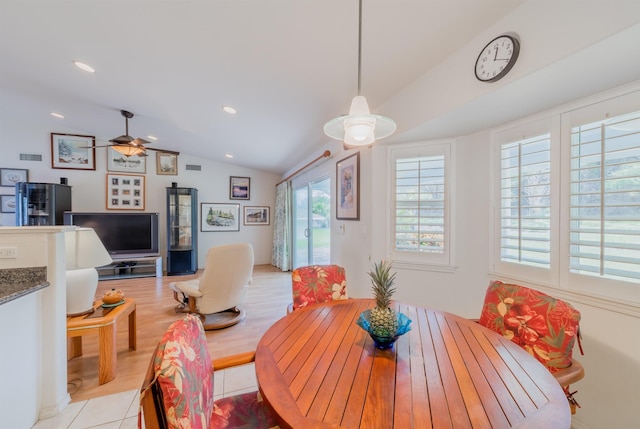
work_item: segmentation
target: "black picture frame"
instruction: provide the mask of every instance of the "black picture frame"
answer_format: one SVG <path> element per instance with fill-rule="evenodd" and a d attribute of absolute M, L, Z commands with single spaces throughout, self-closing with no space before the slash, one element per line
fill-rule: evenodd
<path fill-rule="evenodd" d="M 230 176 L 230 194 L 229 198 L 233 200 L 250 200 L 250 177 L 246 177 Z"/>

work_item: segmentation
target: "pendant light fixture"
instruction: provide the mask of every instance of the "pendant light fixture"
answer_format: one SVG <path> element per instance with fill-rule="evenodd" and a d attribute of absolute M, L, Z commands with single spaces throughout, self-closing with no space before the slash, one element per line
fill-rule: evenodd
<path fill-rule="evenodd" d="M 372 144 L 375 140 L 387 137 L 394 133 L 396 129 L 396 125 L 394 121 L 388 117 L 371 114 L 369 108 L 366 98 L 361 95 L 361 57 L 362 35 L 362 0 L 359 0 L 358 55 L 358 95 L 353 98 L 348 115 L 344 115 L 333 119 L 327 122 L 324 127 L 324 131 L 327 136 L 339 140 L 343 140 L 346 146 L 363 146 Z"/>

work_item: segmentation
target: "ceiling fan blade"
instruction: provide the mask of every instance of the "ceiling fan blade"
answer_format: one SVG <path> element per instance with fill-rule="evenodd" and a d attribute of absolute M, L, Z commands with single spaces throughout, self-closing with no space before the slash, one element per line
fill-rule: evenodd
<path fill-rule="evenodd" d="M 145 147 L 145 150 L 150 150 L 159 152 L 163 152 L 171 154 L 179 155 L 180 153 L 180 152 L 172 150 L 170 150 L 159 148 L 153 148 Z"/>

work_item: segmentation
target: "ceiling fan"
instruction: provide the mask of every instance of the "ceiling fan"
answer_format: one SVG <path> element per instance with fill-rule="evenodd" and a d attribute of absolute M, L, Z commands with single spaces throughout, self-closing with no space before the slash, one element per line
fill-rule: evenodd
<path fill-rule="evenodd" d="M 120 110 L 121 114 L 125 119 L 125 134 L 114 138 L 108 141 L 112 144 L 103 146 L 94 146 L 97 147 L 111 147 L 118 152 L 127 157 L 136 155 L 142 157 L 147 156 L 146 149 L 172 153 L 175 154 L 180 154 L 178 152 L 162 149 L 147 148 L 146 145 L 153 143 L 142 138 L 134 138 L 129 135 L 128 126 L 128 120 L 134 117 L 134 113 L 124 110 Z"/>

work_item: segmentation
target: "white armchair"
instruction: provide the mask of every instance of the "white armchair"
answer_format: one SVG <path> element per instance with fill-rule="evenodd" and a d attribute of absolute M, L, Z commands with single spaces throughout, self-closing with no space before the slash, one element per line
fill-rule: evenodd
<path fill-rule="evenodd" d="M 249 285 L 252 280 L 254 257 L 252 246 L 247 243 L 223 245 L 210 248 L 207 254 L 206 264 L 202 274 L 198 279 L 170 283 L 169 287 L 173 290 L 175 299 L 179 304 L 175 311 L 199 314 L 204 326 L 208 330 L 225 328 L 244 320 L 245 312 L 240 306 L 246 299 Z"/>

